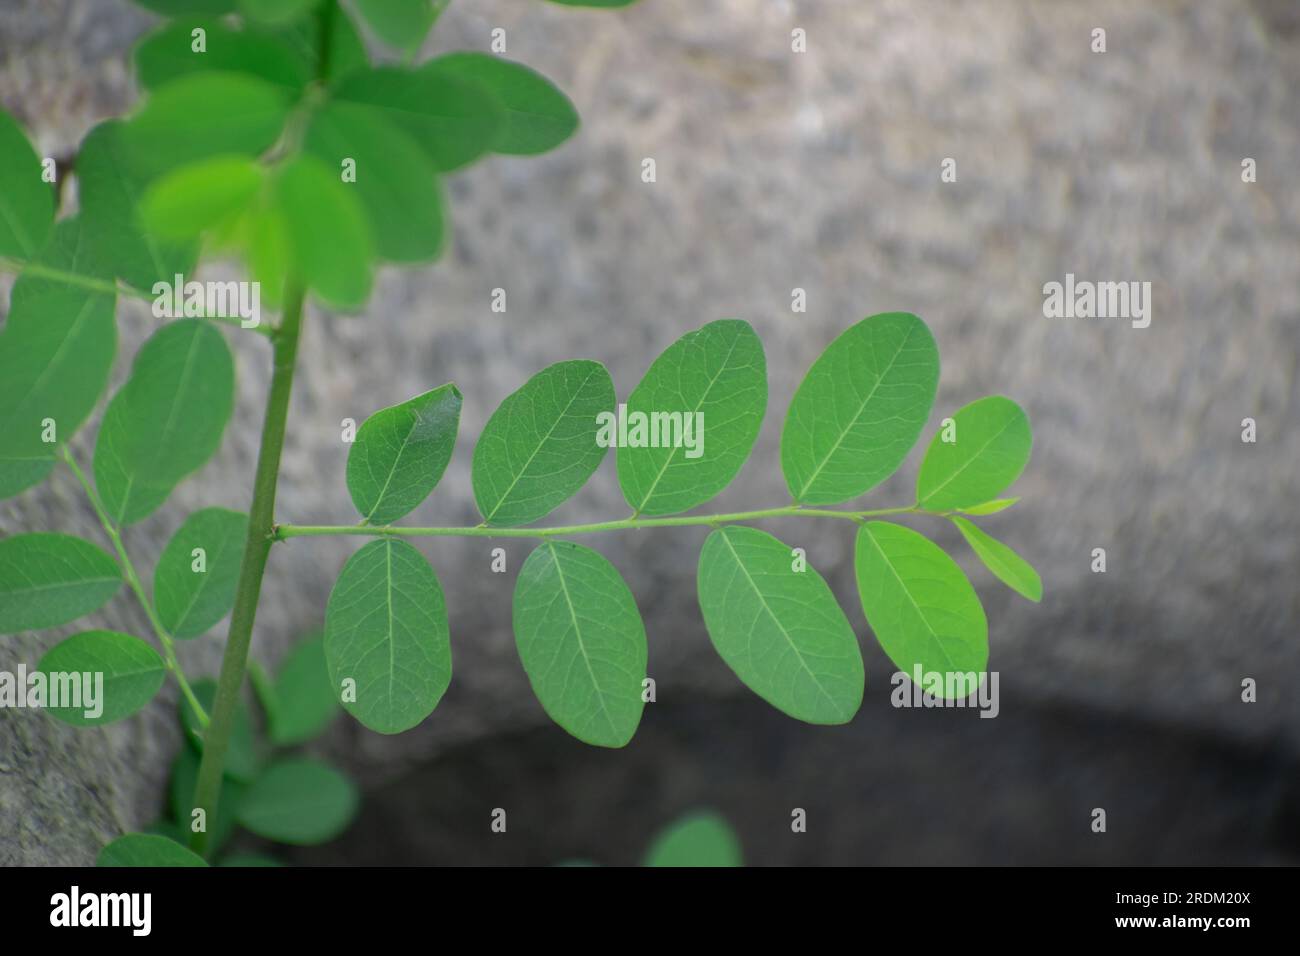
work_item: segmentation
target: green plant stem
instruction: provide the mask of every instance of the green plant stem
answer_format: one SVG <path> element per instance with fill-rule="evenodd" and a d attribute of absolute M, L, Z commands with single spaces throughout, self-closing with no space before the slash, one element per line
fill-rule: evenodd
<path fill-rule="evenodd" d="M 304 290 L 292 279 L 286 286 L 282 320 L 275 334 L 273 368 L 255 475 L 247 535 L 228 634 L 210 724 L 204 735 L 203 751 L 193 805 L 204 809 L 206 820 L 214 822 L 225 759 L 246 674 L 250 644 L 264 571 L 273 539 L 275 498 L 302 319 Z M 191 846 L 201 854 L 207 846 L 207 832 L 192 833 Z"/>
<path fill-rule="evenodd" d="M 800 516 L 860 521 L 867 518 L 901 514 L 920 514 L 943 515 L 947 512 L 935 512 L 911 506 L 859 511 L 845 511 L 807 508 L 794 505 L 767 509 L 707 515 L 654 518 L 631 518 L 604 522 L 542 528 L 500 528 L 483 525 L 470 527 L 415 527 L 358 525 L 354 526 L 323 526 L 279 525 L 274 530 L 275 541 L 296 537 L 343 535 L 420 537 L 504 537 L 547 538 L 656 527 L 717 526 L 724 523 L 748 522 L 771 518 Z"/>
<path fill-rule="evenodd" d="M 151 601 L 147 595 L 122 540 L 119 530 L 109 517 L 95 488 L 78 464 L 66 445 L 61 448 L 63 458 L 81 485 L 114 547 L 127 582 L 147 616 L 163 649 L 167 667 L 175 675 L 181 691 L 189 703 L 201 725 L 206 727 L 209 719 L 206 711 L 200 704 L 177 659 L 174 640 L 158 617 Z"/>
<path fill-rule="evenodd" d="M 117 294 L 125 297 L 151 302 L 156 298 L 152 295 L 114 281 L 87 276 L 34 262 L 23 263 L 10 260 L 0 259 L 0 270 L 24 274 L 52 280 L 106 294 Z M 273 334 L 273 330 L 262 324 L 245 328 L 240 317 L 215 315 L 211 316 L 192 316 L 269 336 Z"/>

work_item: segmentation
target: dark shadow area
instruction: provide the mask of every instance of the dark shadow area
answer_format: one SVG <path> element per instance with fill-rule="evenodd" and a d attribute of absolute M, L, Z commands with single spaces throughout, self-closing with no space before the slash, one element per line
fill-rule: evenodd
<path fill-rule="evenodd" d="M 547 864 L 578 858 L 614 865 L 636 864 L 658 830 L 685 812 L 703 806 L 718 809 L 739 832 L 747 863 L 755 865 L 872 864 L 1292 864 L 1300 862 L 1300 818 L 1295 760 L 1284 753 L 1244 750 L 1234 743 L 1103 715 L 1020 706 L 1004 687 L 1000 717 L 982 720 L 974 710 L 895 710 L 881 694 L 871 695 L 852 725 L 824 729 L 797 724 L 752 697 L 651 705 L 635 740 L 622 752 L 590 749 L 553 726 L 460 749 L 367 796 L 361 817 L 344 838 L 328 846 L 294 852 L 293 863 L 311 865 Z M 807 810 L 807 833 L 794 834 L 789 826 L 794 807 Z M 1107 810 L 1107 833 L 1091 832 L 1093 807 Z M 507 833 L 491 833 L 493 808 L 507 810 Z"/>

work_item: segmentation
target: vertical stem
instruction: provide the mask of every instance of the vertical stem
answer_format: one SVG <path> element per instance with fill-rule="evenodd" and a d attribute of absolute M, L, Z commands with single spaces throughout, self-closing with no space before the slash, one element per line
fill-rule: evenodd
<path fill-rule="evenodd" d="M 223 768 L 247 667 L 249 651 L 262 580 L 273 538 L 276 490 L 302 318 L 304 290 L 293 280 L 287 285 L 282 320 L 274 336 L 274 363 L 259 451 L 245 547 L 221 670 L 208 728 L 204 736 L 204 745 L 193 805 L 204 810 L 207 826 L 214 826 Z M 207 849 L 207 831 L 191 834 L 191 846 L 199 853 Z"/>

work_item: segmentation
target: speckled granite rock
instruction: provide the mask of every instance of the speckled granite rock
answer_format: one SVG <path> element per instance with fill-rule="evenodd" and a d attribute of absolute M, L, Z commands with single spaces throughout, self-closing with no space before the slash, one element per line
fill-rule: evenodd
<path fill-rule="evenodd" d="M 544 364 L 582 355 L 606 362 L 625 395 L 654 354 L 683 332 L 723 315 L 751 320 L 766 343 L 771 380 L 769 416 L 751 463 L 716 503 L 724 509 L 786 500 L 776 456 L 781 418 L 798 379 L 830 337 L 865 314 L 899 308 L 920 313 L 934 328 L 945 364 L 935 418 L 986 392 L 1007 393 L 1028 408 L 1038 439 L 1020 505 L 989 525 L 1040 567 L 1048 595 L 1038 608 L 1015 599 L 967 561 L 991 618 L 992 663 L 1019 706 L 1175 726 L 1212 749 L 1270 746 L 1286 762 L 1300 749 L 1298 633 L 1300 546 L 1296 366 L 1300 327 L 1300 197 L 1294 188 L 1300 25 L 1287 3 L 985 3 L 746 0 L 651 0 L 616 15 L 504 0 L 451 6 L 429 48 L 486 47 L 492 26 L 506 27 L 511 56 L 540 68 L 571 93 L 585 125 L 565 148 L 540 160 L 495 159 L 453 179 L 455 249 L 435 268 L 385 273 L 365 318 L 310 316 L 281 483 L 283 521 L 352 522 L 338 424 L 453 378 L 466 395 L 459 450 L 439 490 L 410 520 L 428 524 L 476 521 L 467 473 L 474 438 L 498 401 Z M 0 712 L 0 863 L 87 862 L 103 839 L 152 820 L 174 747 L 171 691 L 144 714 L 107 730 L 80 733 L 27 712 Z M 424 545 L 448 591 L 457 675 L 437 714 L 414 732 L 386 739 L 341 722 L 327 748 L 378 789 L 451 747 L 523 731 L 546 722 L 516 662 L 506 606 L 511 578 L 487 574 L 489 543 L 448 541 Z M 133 93 L 122 55 L 150 19 L 119 0 L 16 0 L 0 9 L 0 102 L 27 123 L 45 153 L 68 152 L 93 123 L 126 107 Z M 663 722 L 683 696 L 733 693 L 735 681 L 712 653 L 695 608 L 693 568 L 702 531 L 624 534 L 598 543 L 627 576 L 645 615 Z M 238 415 L 219 457 L 129 538 L 147 568 L 185 512 L 209 503 L 245 507 L 268 364 L 263 341 L 238 340 Z M 355 543 L 314 539 L 275 548 L 259 617 L 254 654 L 274 663 L 297 634 L 319 623 L 332 579 Z M 1121 322 L 1044 319 L 1041 286 L 1070 272 L 1081 278 L 1152 281 L 1155 317 L 1144 331 Z M 94 530 L 65 475 L 0 507 L 0 530 Z M 848 530 L 788 521 L 774 530 L 801 546 L 853 608 Z M 585 491 L 553 516 L 557 522 L 624 514 L 610 459 Z M 868 696 L 887 695 L 890 667 L 851 610 L 867 649 Z M 36 660 L 53 636 L 5 637 L 0 665 Z M 220 640 L 211 636 L 182 648 L 190 670 L 215 672 Z M 142 308 L 121 309 L 125 354 L 154 326 Z M 144 624 L 125 596 L 100 617 L 126 629 Z M 904 503 L 916 461 L 871 500 Z M 1112 799 L 1155 821 L 1161 809 L 1130 791 Z M 718 746 L 749 735 L 745 725 L 718 725 Z M 1238 700 L 1243 676 L 1260 680 L 1258 704 Z M 1108 549 L 1108 574 L 1089 573 L 1092 548 Z M 1258 419 L 1259 443 L 1240 443 L 1240 420 Z M 1109 53 L 1089 52 L 1092 27 L 1106 27 Z M 508 314 L 489 311 L 492 288 L 508 290 Z M 808 313 L 790 312 L 791 288 L 807 289 Z M 807 29 L 808 53 L 790 53 L 792 28 Z M 1257 159 L 1259 182 L 1241 183 L 1242 157 Z M 656 158 L 658 183 L 639 181 L 642 158 Z M 957 183 L 939 183 L 943 158 L 957 160 Z M 528 548 L 507 542 L 514 569 Z"/>

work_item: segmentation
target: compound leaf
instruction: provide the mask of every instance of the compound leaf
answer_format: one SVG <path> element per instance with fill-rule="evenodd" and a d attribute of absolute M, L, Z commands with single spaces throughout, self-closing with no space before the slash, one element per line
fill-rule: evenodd
<path fill-rule="evenodd" d="M 748 457 L 761 425 L 767 401 L 766 363 L 762 345 L 751 326 L 740 320 L 716 321 L 679 339 L 656 359 L 626 402 L 629 441 L 626 446 L 619 435 L 617 456 L 618 476 L 625 500 L 637 514 L 660 515 L 684 511 L 711 499 L 733 479 Z M 640 448 L 633 443 L 633 425 L 640 417 L 649 425 Z"/>
<path fill-rule="evenodd" d="M 988 662 L 988 623 L 976 593 L 961 569 L 944 551 L 921 534 L 899 525 L 880 521 L 863 524 L 857 535 L 855 549 L 855 572 L 864 613 L 880 645 L 897 668 L 928 690 L 933 682 L 950 689 L 959 675 L 978 675 L 961 698 L 975 690 Z"/>
<path fill-rule="evenodd" d="M 808 504 L 838 503 L 859 495 L 889 477 L 899 467 L 924 427 L 933 403 L 939 375 L 939 357 L 933 337 L 923 321 L 910 313 L 884 313 L 864 319 L 837 337 L 812 366 L 794 395 L 781 437 L 781 460 L 788 487 L 797 502 Z"/>
<path fill-rule="evenodd" d="M 448 54 L 434 60 L 427 66 L 475 85 L 489 92 L 502 112 L 503 121 L 491 151 L 503 154 L 536 155 L 557 147 L 571 136 L 579 126 L 579 117 L 571 101 L 545 77 L 524 65 L 483 53 L 467 51 Z"/>
<path fill-rule="evenodd" d="M 272 765 L 251 784 L 240 803 L 238 817 L 243 826 L 262 837 L 293 845 L 312 845 L 327 842 L 340 834 L 352 821 L 358 809 L 359 798 L 355 787 L 346 777 L 328 765 L 309 759 L 289 759 Z"/>
<path fill-rule="evenodd" d="M 8 113 L 0 108 L 0 256 L 29 260 L 41 250 L 53 225 L 55 195 L 51 185 L 43 180 L 42 164 L 23 131 Z"/>
<path fill-rule="evenodd" d="M 865 670 L 856 636 L 828 585 L 813 567 L 795 570 L 795 558 L 790 547 L 765 531 L 741 526 L 728 526 L 711 532 L 702 550 L 698 570 L 698 596 L 708 633 L 719 654 L 745 685 L 778 709 L 799 720 L 817 724 L 843 724 L 853 718 L 862 703 Z"/>
<path fill-rule="evenodd" d="M 221 508 L 209 508 L 190 514 L 165 547 L 158 561 L 154 577 L 154 602 L 159 619 L 173 637 L 182 639 L 196 637 L 208 630 L 230 611 L 233 606 L 248 524 L 246 514 Z"/>
<path fill-rule="evenodd" d="M 1015 402 L 1002 396 L 989 396 L 970 403 L 953 414 L 951 427 L 940 430 L 932 440 L 920 468 L 917 481 L 917 501 L 922 507 L 933 510 L 959 509 L 983 503 L 1000 493 L 1016 480 L 1029 460 L 1032 444 L 1032 434 L 1027 416 Z M 944 441 L 951 434 L 953 441 Z"/>
<path fill-rule="evenodd" d="M 374 240 L 379 257 L 396 262 L 417 262 L 433 259 L 441 252 L 447 231 L 445 203 L 432 163 L 411 137 L 388 121 L 381 112 L 371 107 L 348 103 L 330 103 L 316 113 L 306 135 L 304 147 L 331 169 L 338 170 L 348 161 L 354 164 L 355 182 L 347 182 L 363 206 Z"/>
<path fill-rule="evenodd" d="M 173 320 L 162 327 L 143 344 L 134 361 L 130 378 L 109 404 L 97 443 L 94 462 L 96 485 L 110 515 L 119 524 L 129 524 L 149 514 L 183 478 L 200 468 L 217 449 L 233 406 L 234 373 L 232 356 L 221 334 L 207 322 L 196 320 Z"/>
<path fill-rule="evenodd" d="M 101 867 L 204 867 L 209 865 L 199 856 L 168 837 L 152 834 L 128 834 L 114 840 L 102 848 L 97 857 L 96 866 Z"/>
<path fill-rule="evenodd" d="M 535 694 L 550 717 L 574 737 L 597 746 L 622 747 L 632 739 L 645 706 L 642 696 L 648 655 L 644 626 L 634 598 L 618 571 L 598 552 L 574 543 L 545 541 L 531 553 L 518 574 L 513 601 L 513 624 L 519 655 Z"/>
<path fill-rule="evenodd" d="M 604 366 L 594 361 L 576 360 L 557 363 L 538 373 L 501 403 L 486 424 L 473 454 L 471 477 L 476 502 L 486 523 L 501 526 L 524 525 L 542 518 L 579 490 L 598 467 L 608 449 L 597 442 L 599 416 L 612 410 L 616 400 L 612 380 Z"/>
<path fill-rule="evenodd" d="M 442 477 L 454 449 L 463 396 L 454 384 L 448 384 L 377 412 L 363 423 L 349 452 L 347 467 L 347 485 L 354 504 L 369 525 L 386 525 L 409 513 L 427 497 Z"/>
<path fill-rule="evenodd" d="M 123 580 L 115 560 L 94 544 L 70 535 L 55 533 L 30 533 L 0 539 L 0 634 L 54 627 L 71 622 L 103 606 L 118 590 Z"/>
<path fill-rule="evenodd" d="M 327 605 L 325 627 L 325 650 L 333 692 L 340 693 L 344 708 L 367 727 L 380 733 L 395 734 L 414 727 L 433 711 L 449 684 L 451 673 L 451 651 L 445 602 L 437 577 L 420 552 L 406 542 L 383 537 L 362 547 L 347 561 L 334 586 Z M 347 680 L 355 694 L 341 693 Z"/>
<path fill-rule="evenodd" d="M 117 342 L 112 283 L 104 289 L 24 271 L 13 286 L 9 315 L 0 334 L 0 498 L 12 496 L 43 479 L 54 468 L 57 448 L 68 440 L 92 411 L 108 379 Z M 106 272 L 89 252 L 80 218 L 60 221 L 47 248 L 34 261 L 42 267 L 104 281 Z"/>
<path fill-rule="evenodd" d="M 79 706 L 56 705 L 51 698 L 45 708 L 51 716 L 74 726 L 94 726 L 111 723 L 131 715 L 149 703 L 162 685 L 166 676 L 165 662 L 153 648 L 138 637 L 106 630 L 92 630 L 73 635 L 51 648 L 42 658 L 37 669 L 45 674 L 50 691 L 71 679 L 81 684 Z M 96 686 L 88 688 L 92 675 L 102 675 L 102 680 L 95 679 Z"/>
<path fill-rule="evenodd" d="M 976 554 L 994 575 L 1009 587 L 1027 599 L 1036 603 L 1042 600 L 1042 583 L 1040 577 L 1033 567 L 1012 549 L 963 517 L 953 515 L 951 519 Z"/>

